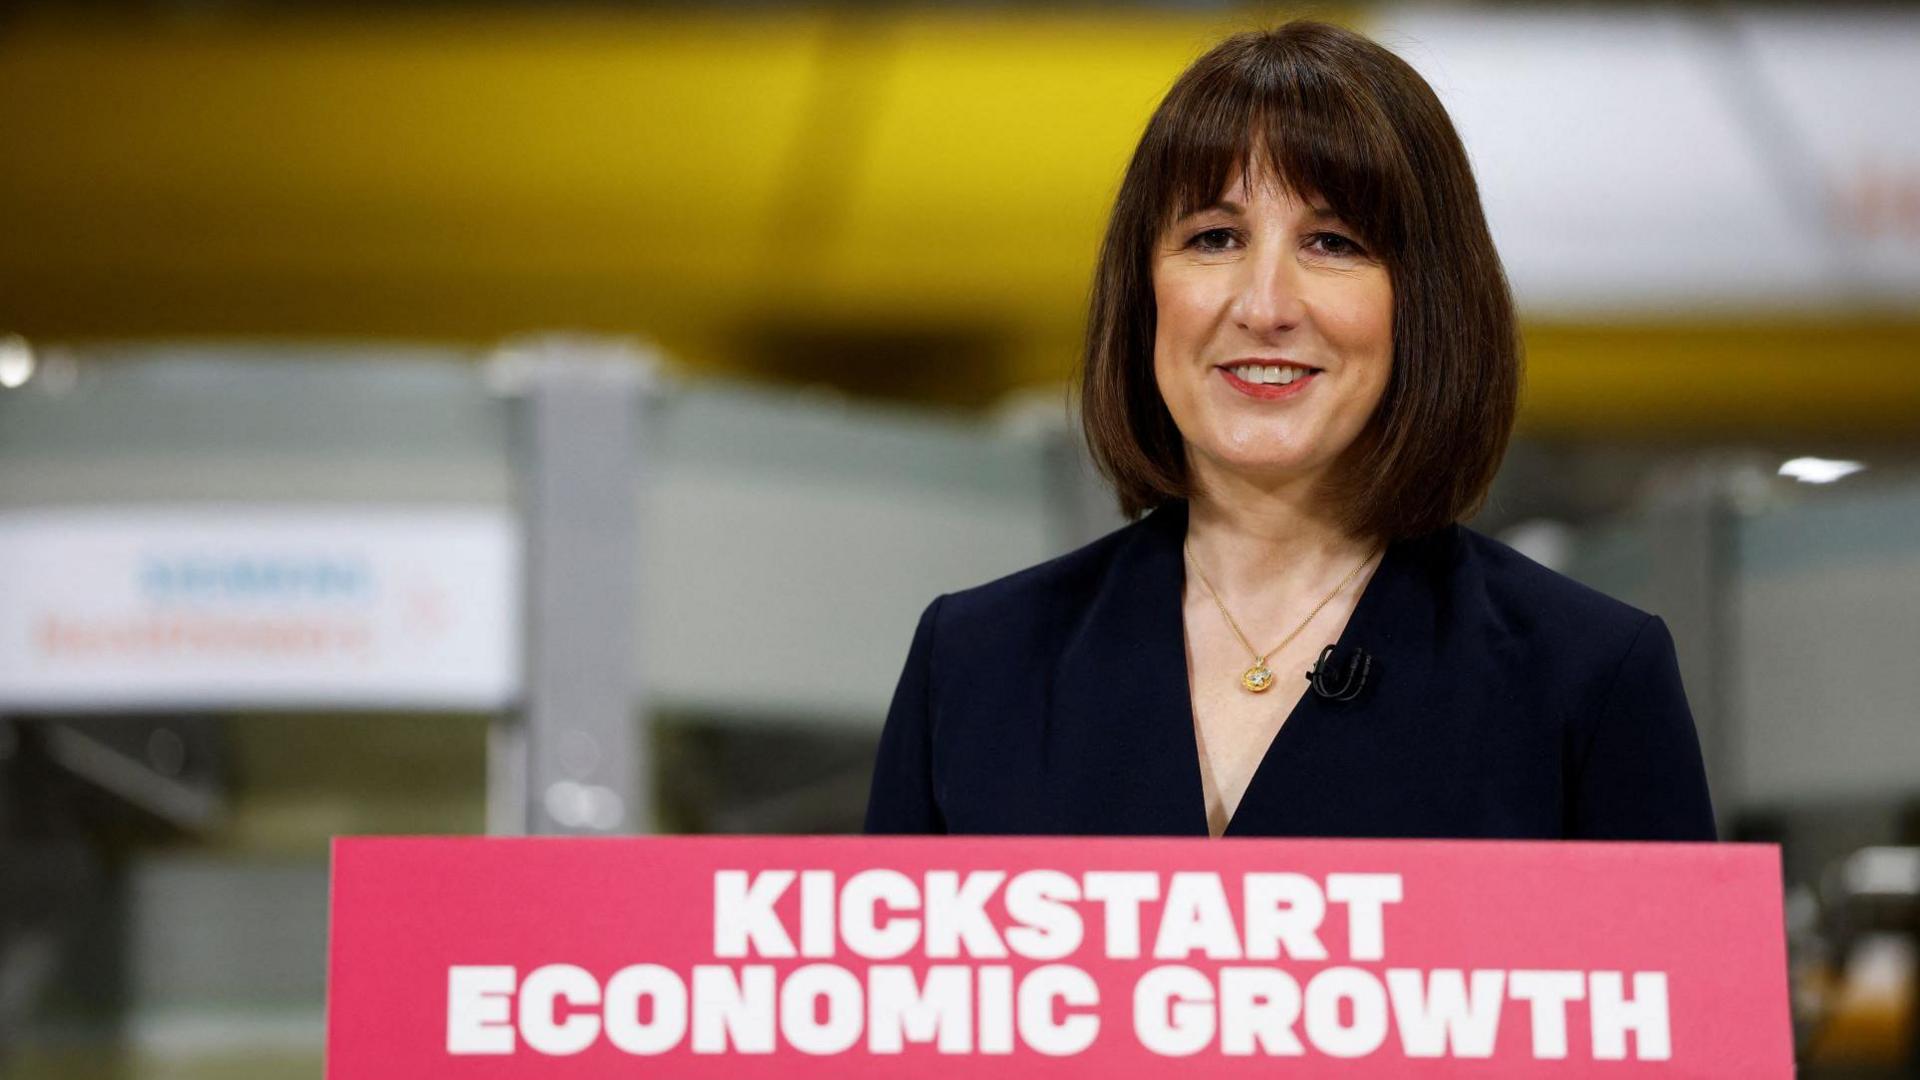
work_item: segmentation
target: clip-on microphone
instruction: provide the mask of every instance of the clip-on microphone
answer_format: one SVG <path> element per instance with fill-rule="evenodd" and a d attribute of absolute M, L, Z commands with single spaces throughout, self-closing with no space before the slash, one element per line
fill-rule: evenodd
<path fill-rule="evenodd" d="M 1330 678 L 1332 665 L 1329 660 L 1336 646 L 1330 643 L 1321 652 L 1318 660 L 1306 677 L 1315 693 L 1323 698 L 1339 702 L 1351 701 L 1361 693 L 1372 665 L 1372 656 L 1363 649 L 1355 648 L 1341 680 L 1335 684 Z"/>

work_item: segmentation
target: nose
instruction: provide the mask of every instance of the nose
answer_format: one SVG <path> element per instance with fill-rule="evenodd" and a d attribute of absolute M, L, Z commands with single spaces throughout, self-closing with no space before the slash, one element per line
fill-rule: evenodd
<path fill-rule="evenodd" d="M 1241 264 L 1242 274 L 1238 282 L 1230 314 L 1240 328 L 1257 337 L 1265 338 L 1284 333 L 1299 325 L 1307 314 L 1299 266 L 1279 245 L 1263 245 L 1253 250 Z"/>

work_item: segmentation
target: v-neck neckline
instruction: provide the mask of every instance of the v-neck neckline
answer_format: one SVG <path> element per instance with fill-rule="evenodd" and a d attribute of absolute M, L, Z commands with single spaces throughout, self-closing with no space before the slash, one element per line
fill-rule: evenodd
<path fill-rule="evenodd" d="M 1177 659 L 1186 705 L 1185 718 L 1189 735 L 1186 772 L 1187 804 L 1197 816 L 1198 835 L 1210 839 L 1224 839 L 1240 835 L 1235 826 L 1245 821 L 1249 803 L 1261 791 L 1263 778 L 1270 778 L 1285 742 L 1297 742 L 1302 718 L 1311 718 L 1319 709 L 1319 697 L 1310 687 L 1301 694 L 1262 752 L 1261 757 L 1218 837 L 1210 831 L 1191 667 L 1188 660 L 1184 610 L 1184 598 L 1187 569 L 1183 554 L 1188 518 L 1187 505 L 1183 503 L 1166 506 L 1161 512 L 1174 519 L 1166 524 L 1172 536 L 1178 571 L 1173 577 L 1172 624 L 1176 629 Z M 1343 628 L 1334 641 L 1336 658 L 1348 655 L 1350 642 L 1372 639 L 1370 632 L 1377 620 L 1376 612 L 1401 571 L 1406 540 L 1389 542 L 1374 572 L 1369 576 Z"/>

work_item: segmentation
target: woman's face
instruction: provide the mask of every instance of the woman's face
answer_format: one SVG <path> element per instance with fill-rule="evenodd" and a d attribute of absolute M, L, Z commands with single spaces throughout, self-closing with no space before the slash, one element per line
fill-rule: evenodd
<path fill-rule="evenodd" d="M 1174 222 L 1156 241 L 1151 275 L 1158 314 L 1153 365 L 1159 390 L 1186 443 L 1190 462 L 1199 477 L 1224 471 L 1262 484 L 1325 474 L 1361 433 L 1385 390 L 1392 360 L 1392 288 L 1386 267 L 1363 248 L 1361 238 L 1314 197 L 1302 197 L 1258 173 L 1251 184 L 1237 176 L 1216 204 Z"/>

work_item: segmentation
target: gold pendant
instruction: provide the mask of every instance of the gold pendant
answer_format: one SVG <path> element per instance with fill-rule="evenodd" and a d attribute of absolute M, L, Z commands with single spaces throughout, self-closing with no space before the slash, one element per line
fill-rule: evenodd
<path fill-rule="evenodd" d="M 1243 674 L 1241 680 L 1243 687 L 1249 691 L 1257 693 L 1266 691 L 1274 683 L 1274 674 L 1266 665 L 1264 660 L 1247 669 Z"/>

